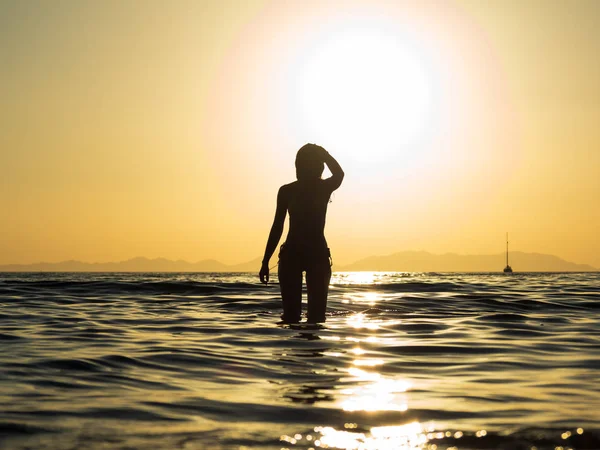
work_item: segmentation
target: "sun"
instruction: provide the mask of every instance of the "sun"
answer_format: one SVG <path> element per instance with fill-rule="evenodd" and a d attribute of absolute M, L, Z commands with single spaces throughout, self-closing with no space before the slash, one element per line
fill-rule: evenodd
<path fill-rule="evenodd" d="M 427 62 L 414 41 L 394 27 L 377 24 L 354 26 L 346 24 L 330 30 L 325 34 L 306 51 L 297 64 L 291 88 L 294 114 L 302 134 L 325 146 L 332 146 L 347 154 L 355 161 L 386 161 L 399 152 L 403 152 L 425 132 L 431 115 L 433 96 L 432 75 L 427 69 Z"/>

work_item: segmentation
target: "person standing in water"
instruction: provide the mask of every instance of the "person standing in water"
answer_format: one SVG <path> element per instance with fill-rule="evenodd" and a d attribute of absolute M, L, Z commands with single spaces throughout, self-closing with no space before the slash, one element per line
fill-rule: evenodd
<path fill-rule="evenodd" d="M 332 192 L 340 186 L 344 177 L 344 173 L 338 162 L 323 148 L 314 144 L 305 144 L 297 153 L 295 162 L 297 181 L 283 186 L 279 189 L 275 216 L 266 247 L 259 275 L 261 282 L 267 283 L 269 279 L 269 262 L 278 244 L 282 234 L 286 213 L 290 216 L 288 235 L 280 250 L 278 274 L 282 298 L 283 310 L 282 321 L 288 323 L 296 323 L 300 321 L 302 309 L 302 272 L 306 272 L 308 303 L 307 322 L 312 323 L 324 322 L 329 284 L 331 275 L 330 252 L 324 234 L 327 208 Z M 333 175 L 326 180 L 321 178 L 325 163 Z"/>

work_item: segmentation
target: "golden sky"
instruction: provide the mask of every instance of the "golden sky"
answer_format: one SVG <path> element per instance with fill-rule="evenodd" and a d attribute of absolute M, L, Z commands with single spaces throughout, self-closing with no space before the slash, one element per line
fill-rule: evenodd
<path fill-rule="evenodd" d="M 261 257 L 273 217 L 278 186 L 294 180 L 294 152 L 307 141 L 321 144 L 337 158 L 346 172 L 345 182 L 330 203 L 326 234 L 336 262 L 345 263 L 367 256 L 405 250 L 468 253 L 498 253 L 504 250 L 504 232 L 509 231 L 512 250 L 555 254 L 568 260 L 600 267 L 600 57 L 600 3 L 594 0 L 298 1 L 10 1 L 0 1 L 0 169 L 0 205 L 0 264 L 66 260 L 113 261 L 139 256 L 190 260 L 214 258 L 230 264 Z"/>

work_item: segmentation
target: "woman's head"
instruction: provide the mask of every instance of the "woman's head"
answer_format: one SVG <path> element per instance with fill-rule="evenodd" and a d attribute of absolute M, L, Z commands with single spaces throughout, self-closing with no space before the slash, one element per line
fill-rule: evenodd
<path fill-rule="evenodd" d="M 323 148 L 314 144 L 307 144 L 301 147 L 297 153 L 295 162 L 297 179 L 302 180 L 320 179 L 324 169 L 324 163 L 322 153 L 324 152 Z"/>

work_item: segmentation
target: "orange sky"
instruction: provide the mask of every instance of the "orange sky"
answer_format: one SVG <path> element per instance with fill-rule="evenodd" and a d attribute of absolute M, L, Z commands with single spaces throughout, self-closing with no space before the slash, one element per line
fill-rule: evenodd
<path fill-rule="evenodd" d="M 468 253 L 498 253 L 504 250 L 504 232 L 509 231 L 513 250 L 554 254 L 572 261 L 600 267 L 600 210 L 596 205 L 600 196 L 600 36 L 600 3 L 593 1 L 497 0 L 399 1 L 254 1 L 100 2 L 82 0 L 59 2 L 4 2 L 0 4 L 0 94 L 3 98 L 0 119 L 0 201 L 4 209 L 0 226 L 0 264 L 66 260 L 107 261 L 143 256 L 195 261 L 211 257 L 232 264 L 261 256 L 274 212 L 277 187 L 294 179 L 294 152 L 307 141 L 324 145 L 341 162 L 347 177 L 330 205 L 326 233 L 336 261 L 344 264 L 365 256 L 405 250 Z"/>

